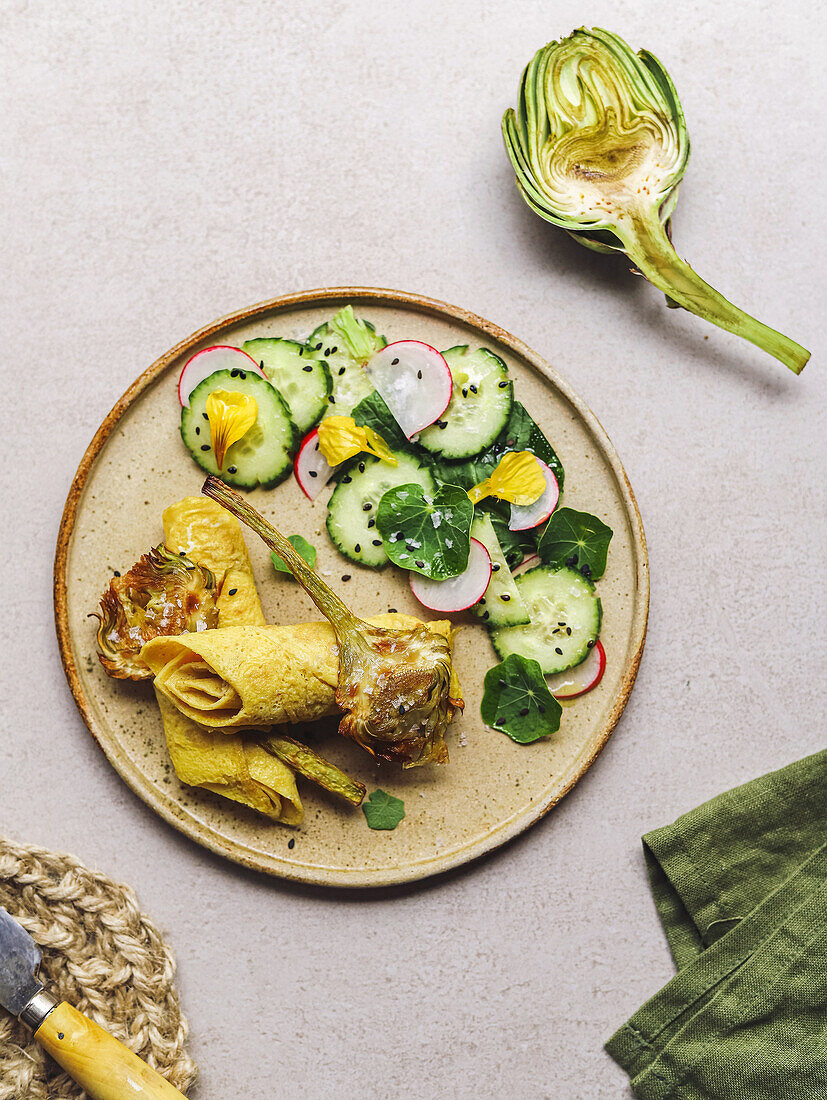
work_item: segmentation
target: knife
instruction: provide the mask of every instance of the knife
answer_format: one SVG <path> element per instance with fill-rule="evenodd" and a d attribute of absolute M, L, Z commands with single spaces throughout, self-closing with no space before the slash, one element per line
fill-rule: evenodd
<path fill-rule="evenodd" d="M 60 1003 L 45 990 L 37 976 L 42 954 L 31 936 L 0 906 L 0 1004 L 31 1029 L 40 1046 L 95 1100 L 184 1100 L 183 1095 L 143 1061 L 102 1028 L 66 1002 Z"/>

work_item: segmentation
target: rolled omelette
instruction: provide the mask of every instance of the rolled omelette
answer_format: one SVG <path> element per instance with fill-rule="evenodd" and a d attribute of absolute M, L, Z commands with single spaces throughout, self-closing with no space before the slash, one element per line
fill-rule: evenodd
<path fill-rule="evenodd" d="M 206 789 L 252 808 L 275 820 L 288 824 L 300 824 L 304 813 L 293 773 L 284 763 L 268 753 L 251 737 L 240 733 L 228 734 L 205 728 L 183 714 L 155 684 L 155 690 L 162 717 L 169 753 L 177 776 L 185 784 Z M 249 557 L 239 521 L 209 497 L 186 497 L 163 512 L 165 544 L 169 549 L 187 556 L 210 569 L 221 587 L 217 602 L 220 627 L 232 628 L 244 624 L 259 628 L 265 621 L 256 589 Z"/>
<path fill-rule="evenodd" d="M 334 697 L 338 679 L 338 647 L 333 627 L 326 621 L 280 626 L 222 626 L 219 619 L 219 628 L 175 637 L 158 637 L 145 644 L 140 655 L 154 673 L 156 686 L 182 714 L 204 726 L 230 732 L 236 729 L 311 721 L 340 712 Z M 421 624 L 431 631 L 451 638 L 451 622 L 444 620 L 425 623 L 404 614 L 386 613 L 366 620 L 372 624 L 404 630 Z"/>

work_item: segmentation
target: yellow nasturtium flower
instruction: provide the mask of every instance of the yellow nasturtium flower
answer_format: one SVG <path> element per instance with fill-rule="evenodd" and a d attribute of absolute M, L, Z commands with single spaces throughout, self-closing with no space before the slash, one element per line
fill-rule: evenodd
<path fill-rule="evenodd" d="M 468 491 L 468 496 L 475 505 L 490 495 L 517 505 L 532 505 L 542 494 L 546 487 L 546 482 L 537 458 L 530 451 L 512 452 L 505 453 L 490 476 Z"/>
<path fill-rule="evenodd" d="M 208 397 L 206 403 L 206 411 L 210 426 L 212 447 L 218 469 L 222 470 L 225 455 L 228 448 L 243 437 L 255 424 L 257 417 L 257 402 L 251 395 L 223 390 L 214 390 Z"/>
<path fill-rule="evenodd" d="M 352 417 L 344 416 L 330 416 L 321 421 L 318 428 L 319 448 L 324 457 L 332 467 L 362 452 L 367 452 L 394 466 L 398 466 L 398 461 L 383 438 L 370 427 L 357 425 Z"/>

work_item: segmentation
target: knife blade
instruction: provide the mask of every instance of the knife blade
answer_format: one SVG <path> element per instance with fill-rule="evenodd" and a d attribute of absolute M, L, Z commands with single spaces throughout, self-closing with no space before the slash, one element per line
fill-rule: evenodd
<path fill-rule="evenodd" d="M 37 975 L 41 960 L 41 952 L 32 938 L 4 908 L 0 906 L 0 1004 L 33 1031 L 35 1039 L 84 1089 L 93 1100 L 184 1100 L 183 1095 L 143 1061 L 92 1020 L 88 1019 L 66 1002 L 59 1002 L 45 990 Z"/>
<path fill-rule="evenodd" d="M 31 936 L 21 926 L 4 908 L 0 906 L 0 1004 L 15 1016 L 19 1016 L 31 1000 L 44 988 L 36 976 L 41 962 L 41 953 Z"/>

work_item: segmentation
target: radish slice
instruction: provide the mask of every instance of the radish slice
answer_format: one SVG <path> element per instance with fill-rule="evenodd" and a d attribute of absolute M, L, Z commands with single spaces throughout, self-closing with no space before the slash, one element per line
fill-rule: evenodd
<path fill-rule="evenodd" d="M 458 576 L 441 581 L 436 581 L 414 572 L 409 573 L 409 581 L 412 592 L 419 602 L 431 610 L 446 613 L 462 611 L 474 605 L 484 594 L 491 578 L 491 560 L 488 552 L 481 542 L 472 538 L 470 542 L 469 558 L 466 569 Z"/>
<path fill-rule="evenodd" d="M 587 693 L 600 683 L 606 667 L 606 653 L 599 638 L 586 659 L 575 667 L 548 677 L 547 680 L 550 692 L 558 699 L 571 699 Z"/>
<path fill-rule="evenodd" d="M 509 529 L 515 531 L 530 529 L 545 521 L 550 516 L 557 504 L 559 497 L 559 487 L 554 474 L 547 464 L 537 458 L 546 482 L 546 488 L 539 498 L 531 505 L 519 505 L 511 504 L 510 513 Z"/>
<path fill-rule="evenodd" d="M 313 429 L 304 439 L 294 460 L 294 472 L 300 488 L 310 500 L 314 500 L 324 486 L 332 477 L 334 468 L 330 466 L 319 448 L 319 434 L 317 429 Z"/>
<path fill-rule="evenodd" d="M 240 370 L 246 373 L 252 371 L 262 377 L 267 378 L 259 364 L 240 348 L 223 345 L 217 345 L 201 350 L 191 357 L 184 366 L 179 377 L 178 388 L 179 403 L 184 407 L 189 407 L 189 397 L 198 384 L 215 372 L 223 370 Z"/>
<path fill-rule="evenodd" d="M 531 554 L 526 557 L 511 570 L 513 576 L 517 576 L 531 569 L 540 564 L 541 560 L 538 554 Z"/>
<path fill-rule="evenodd" d="M 369 377 L 408 439 L 437 420 L 449 405 L 452 392 L 452 376 L 446 360 L 435 348 L 419 341 L 405 340 L 389 344 L 372 356 L 366 368 Z"/>

